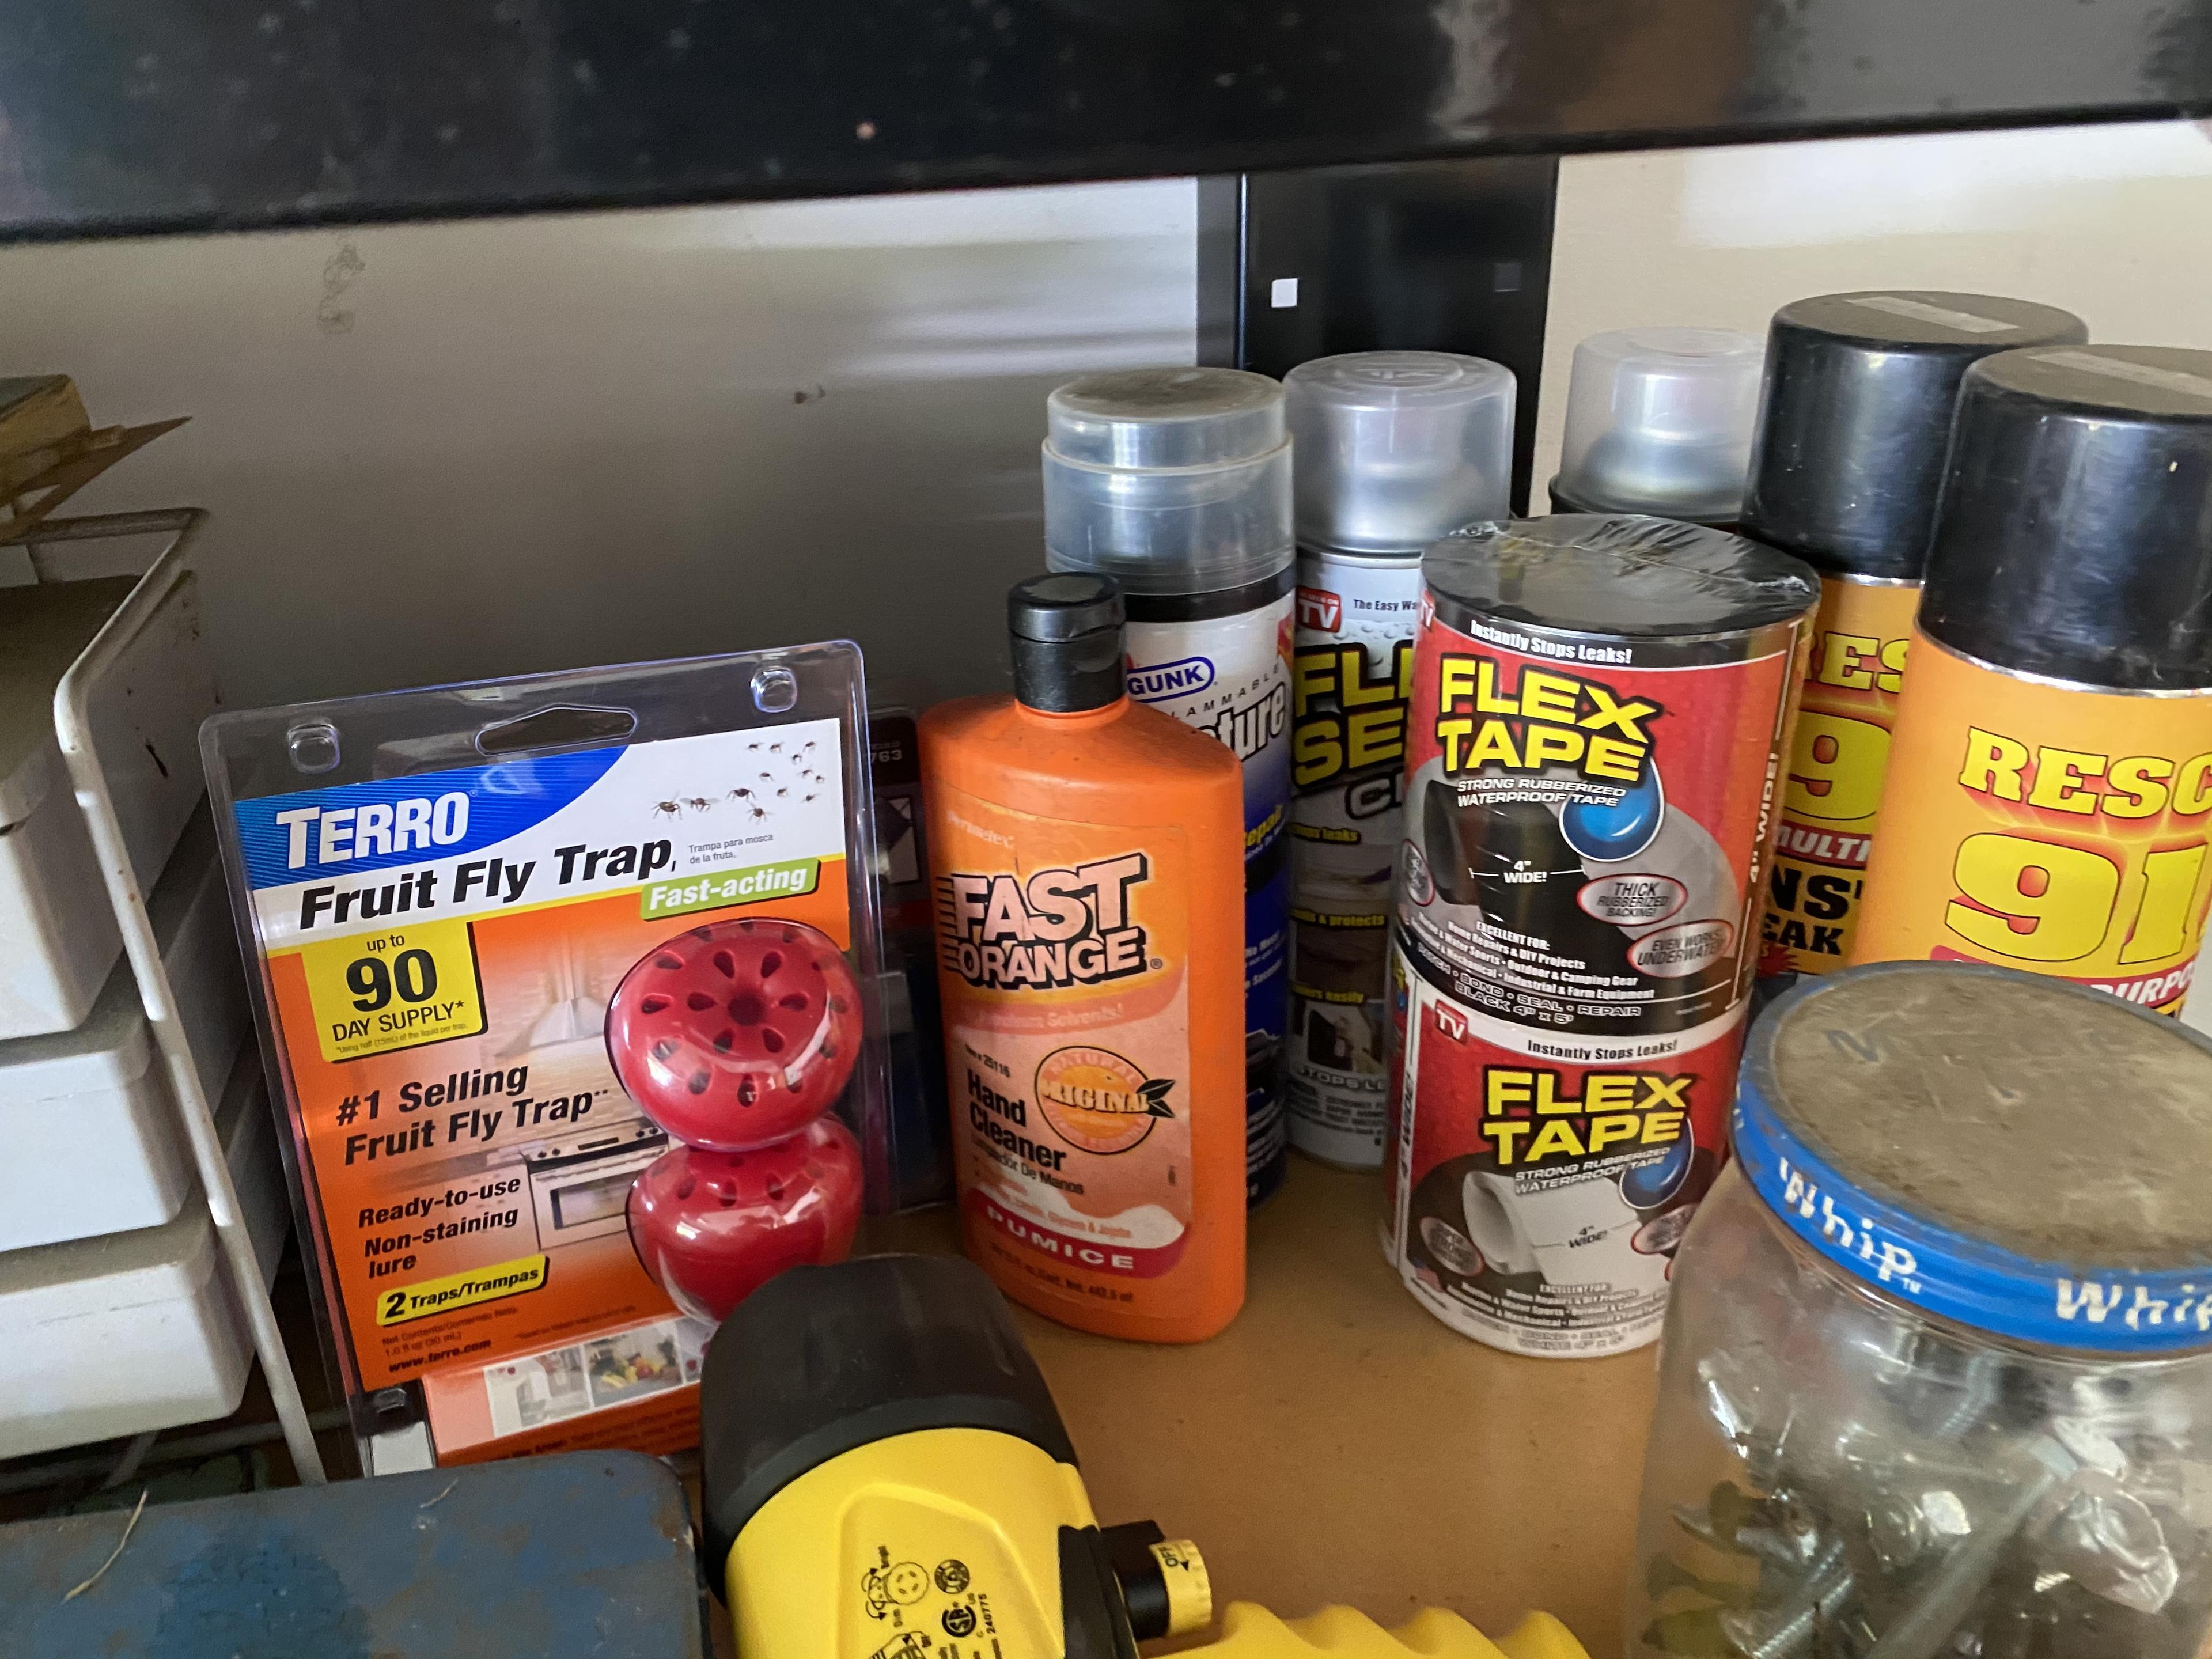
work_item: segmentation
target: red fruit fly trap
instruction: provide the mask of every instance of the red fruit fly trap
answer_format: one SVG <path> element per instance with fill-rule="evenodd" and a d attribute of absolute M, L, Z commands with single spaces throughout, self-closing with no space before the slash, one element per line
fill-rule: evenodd
<path fill-rule="evenodd" d="M 606 1029 L 609 1055 L 623 1086 L 652 1119 L 679 1141 L 715 1151 L 742 1152 L 785 1139 L 836 1103 L 860 1053 L 861 1022 L 860 986 L 835 942 L 811 926 L 777 920 L 747 918 L 699 927 L 652 949 L 629 970 L 610 1003 Z"/>
<path fill-rule="evenodd" d="M 834 1116 L 824 1115 L 781 1142 L 749 1152 L 723 1152 L 679 1145 L 641 1171 L 629 1191 L 628 1214 L 631 1239 L 647 1270 L 686 1314 L 717 1322 L 748 1295 L 788 1267 L 838 1261 L 848 1253 L 860 1215 L 863 1182 L 860 1149 L 850 1131 Z"/>
<path fill-rule="evenodd" d="M 629 969 L 611 1002 L 606 1023 L 608 1053 L 620 1082 L 641 1109 L 678 1143 L 640 1175 L 628 1196 L 629 1228 L 641 1261 L 678 1304 L 696 1316 L 718 1321 L 760 1284 L 788 1266 L 838 1261 L 848 1251 L 861 1206 L 863 1163 L 849 1130 L 826 1114 L 840 1097 L 859 1055 L 861 1025 L 860 985 L 832 939 L 805 923 L 750 917 L 703 926 L 653 948 Z"/>

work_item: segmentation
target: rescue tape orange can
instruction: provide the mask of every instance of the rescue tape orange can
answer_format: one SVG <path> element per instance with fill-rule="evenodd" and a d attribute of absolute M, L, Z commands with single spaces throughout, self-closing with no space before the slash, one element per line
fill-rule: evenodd
<path fill-rule="evenodd" d="M 2191 988 L 2212 895 L 2212 352 L 2097 344 L 2008 351 L 1982 360 L 1966 374 L 1890 751 L 1881 817 L 1851 959 L 1972 960 L 2060 977 L 2166 1014 L 2179 1014 Z"/>

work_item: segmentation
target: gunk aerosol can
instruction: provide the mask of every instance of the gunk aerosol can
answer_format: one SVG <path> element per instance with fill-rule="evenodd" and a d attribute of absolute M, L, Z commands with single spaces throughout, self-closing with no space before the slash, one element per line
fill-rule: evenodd
<path fill-rule="evenodd" d="M 1066 384 L 1049 395 L 1043 461 L 1046 534 L 1050 568 L 1112 576 L 1126 598 L 1129 695 L 1220 739 L 1243 767 L 1248 1200 L 1256 1206 L 1282 1183 L 1286 1142 L 1279 1074 L 1287 1012 L 1292 541 L 1291 458 L 1280 384 L 1263 375 L 1222 368 L 1164 368 L 1093 374 Z"/>
<path fill-rule="evenodd" d="M 1461 1333 L 1516 1352 L 1560 1357 L 1615 1352 L 1653 1340 L 1661 1328 L 1672 1255 L 1721 1162 L 1754 961 L 1756 925 L 1792 693 L 1818 584 L 1799 561 L 1726 532 L 1647 517 L 1554 516 L 1450 538 L 1429 551 L 1413 680 L 1404 847 L 1395 889 L 1396 1112 L 1388 1174 L 1389 1247 L 1405 1285 L 1422 1305 Z"/>
<path fill-rule="evenodd" d="M 1386 968 L 1390 882 L 1401 835 L 1406 726 L 1423 548 L 1455 529 L 1508 516 L 1516 381 L 1507 368 L 1477 357 L 1421 351 L 1380 351 L 1322 357 L 1292 368 L 1284 382 L 1295 452 L 1298 568 L 1293 690 L 1290 1034 L 1283 1061 L 1290 1143 L 1304 1153 L 1343 1168 L 1373 1170 L 1382 1164 L 1388 1110 Z"/>
<path fill-rule="evenodd" d="M 1974 362 L 2009 349 L 2085 341 L 2086 325 L 2071 313 L 2030 301 L 1985 295 L 1912 290 L 1841 293 L 1797 300 L 1776 313 L 1771 325 L 1742 533 L 1807 560 L 1821 575 L 1822 598 L 1795 732 L 1762 929 L 1759 974 L 1778 991 L 1797 973 L 1831 973 L 1846 964 L 1863 902 L 1898 703 L 1960 383 Z"/>

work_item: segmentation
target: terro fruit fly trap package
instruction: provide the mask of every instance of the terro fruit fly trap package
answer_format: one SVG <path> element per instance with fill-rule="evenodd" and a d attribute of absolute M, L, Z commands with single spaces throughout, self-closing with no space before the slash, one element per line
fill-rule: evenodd
<path fill-rule="evenodd" d="M 842 1258 L 867 1202 L 885 1203 L 889 1155 L 866 738 L 860 653 L 842 643 L 390 694 L 216 716 L 202 738 L 269 1063 L 289 1114 L 287 1161 L 320 1311 L 371 1467 L 613 1445 L 662 1452 L 696 1443 L 699 1356 L 716 1322 L 783 1267 Z"/>

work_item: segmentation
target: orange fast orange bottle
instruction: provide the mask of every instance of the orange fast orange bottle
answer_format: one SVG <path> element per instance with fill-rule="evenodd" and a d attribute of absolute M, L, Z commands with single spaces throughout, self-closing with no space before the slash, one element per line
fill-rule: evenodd
<path fill-rule="evenodd" d="M 1016 692 L 942 703 L 921 717 L 920 745 L 964 1248 L 1012 1299 L 1062 1323 L 1111 1336 L 1163 1342 L 1199 1341 L 1223 1329 L 1242 1305 L 1245 1279 L 1243 784 L 1238 758 L 1218 740 L 1128 698 L 1124 683 L 1123 599 L 1110 578 L 1068 572 L 1030 579 L 1008 596 Z"/>

